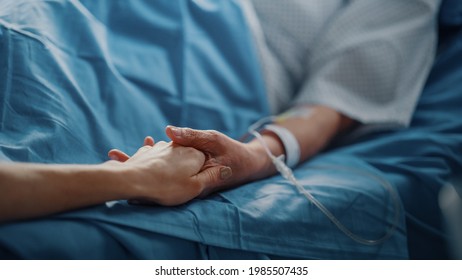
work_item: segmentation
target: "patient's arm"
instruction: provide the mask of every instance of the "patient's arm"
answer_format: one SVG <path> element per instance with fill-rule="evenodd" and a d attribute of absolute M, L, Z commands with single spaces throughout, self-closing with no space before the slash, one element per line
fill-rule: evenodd
<path fill-rule="evenodd" d="M 205 131 L 183 128 L 167 127 L 167 135 L 177 144 L 193 147 L 205 153 L 206 161 L 202 172 L 208 174 L 209 182 L 204 182 L 207 186 L 204 191 L 203 195 L 241 183 L 263 178 L 276 173 L 274 166 L 261 145 L 256 139 L 248 143 L 242 143 L 234 140 L 216 131 Z M 311 113 L 306 116 L 291 117 L 277 124 L 286 128 L 292 132 L 300 145 L 301 151 L 300 161 L 304 161 L 322 150 L 336 135 L 349 129 L 355 122 L 335 110 L 322 106 L 310 106 Z M 283 145 L 274 133 L 268 131 L 262 133 L 265 141 L 273 154 L 277 156 L 284 153 Z M 230 174 L 223 166 L 229 166 L 232 171 L 232 177 L 220 176 L 220 170 L 226 175 Z"/>
<path fill-rule="evenodd" d="M 133 199 L 148 200 L 166 205 L 174 205 L 183 203 L 190 200 L 200 194 L 207 178 L 202 178 L 203 174 L 197 175 L 204 163 L 204 154 L 194 149 L 183 147 L 173 143 L 160 142 L 153 146 L 153 141 L 151 137 L 139 151 L 125 162 L 111 161 L 96 165 L 60 165 L 16 163 L 0 163 L 0 221 L 35 217 L 119 199 Z"/>

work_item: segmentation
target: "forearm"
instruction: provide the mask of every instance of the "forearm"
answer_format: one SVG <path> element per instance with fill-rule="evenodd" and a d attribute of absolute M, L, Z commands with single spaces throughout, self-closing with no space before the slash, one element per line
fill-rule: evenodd
<path fill-rule="evenodd" d="M 300 161 L 304 161 L 318 153 L 324 148 L 337 136 L 348 131 L 355 125 L 355 121 L 343 115 L 337 111 L 328 107 L 318 105 L 316 106 L 307 107 L 309 111 L 305 116 L 293 117 L 280 122 L 279 125 L 288 129 L 295 137 L 300 147 L 301 154 L 300 157 Z"/>
<path fill-rule="evenodd" d="M 300 148 L 300 162 L 304 161 L 318 153 L 330 143 L 336 136 L 349 130 L 355 125 L 355 121 L 330 108 L 323 106 L 312 106 L 309 110 L 309 114 L 287 118 L 276 124 L 289 130 L 295 136 Z M 248 145 L 254 155 L 251 157 L 258 160 L 255 166 L 256 170 L 254 179 L 259 179 L 270 175 L 275 174 L 276 170 L 262 147 L 261 143 L 257 139 L 253 139 Z M 273 155 L 278 156 L 285 153 L 284 147 L 278 136 L 274 132 L 262 130 L 263 138 Z"/>
<path fill-rule="evenodd" d="M 0 198 L 0 221 L 35 217 L 63 211 L 102 203 L 106 201 L 130 197 L 130 185 L 124 178 L 121 169 L 115 168 L 116 163 L 93 165 L 60 165 L 26 164 L 0 164 L 0 186 L 2 194 Z"/>

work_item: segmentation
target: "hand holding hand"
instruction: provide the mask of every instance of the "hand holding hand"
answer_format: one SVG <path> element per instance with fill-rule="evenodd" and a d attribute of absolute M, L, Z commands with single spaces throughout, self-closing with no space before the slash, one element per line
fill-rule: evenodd
<path fill-rule="evenodd" d="M 133 187 L 133 196 L 129 198 L 133 200 L 154 202 L 163 205 L 177 205 L 188 201 L 196 197 L 203 192 L 204 186 L 204 174 L 198 174 L 205 162 L 205 157 L 203 153 L 193 148 L 185 147 L 179 145 L 172 142 L 168 143 L 161 141 L 155 144 L 151 137 L 147 137 L 144 142 L 144 145 L 131 157 L 118 150 L 111 150 L 108 157 L 119 161 L 119 164 L 127 174 L 126 178 Z M 117 164 L 113 160 L 111 164 Z"/>
<path fill-rule="evenodd" d="M 203 181 L 202 182 L 206 187 L 201 195 L 206 195 L 212 192 L 237 184 L 250 181 L 264 177 L 274 171 L 272 165 L 260 144 L 255 142 L 246 144 L 236 141 L 217 131 L 211 130 L 198 130 L 168 126 L 166 130 L 167 135 L 173 142 L 183 146 L 192 147 L 199 150 L 205 154 L 205 163 L 201 171 Z"/>

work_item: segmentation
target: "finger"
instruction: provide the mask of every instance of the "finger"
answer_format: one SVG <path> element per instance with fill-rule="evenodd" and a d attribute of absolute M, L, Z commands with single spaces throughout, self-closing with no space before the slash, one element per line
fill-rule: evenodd
<path fill-rule="evenodd" d="M 150 136 L 146 136 L 144 140 L 144 146 L 154 146 L 155 142 L 153 138 Z"/>
<path fill-rule="evenodd" d="M 201 185 L 206 186 L 205 190 L 212 190 L 216 187 L 222 186 L 228 182 L 229 182 L 232 177 L 232 168 L 225 166 L 215 166 L 204 170 L 194 176 L 194 179 L 198 181 Z M 202 195 L 206 195 L 210 192 L 205 191 Z"/>
<path fill-rule="evenodd" d="M 109 158 L 113 160 L 120 161 L 118 162 L 123 162 L 127 161 L 130 157 L 125 153 L 117 149 L 113 149 L 108 152 L 108 154 Z"/>
<path fill-rule="evenodd" d="M 166 132 L 167 136 L 174 142 L 183 146 L 192 147 L 205 152 L 217 153 L 220 146 L 220 139 L 223 135 L 216 131 L 195 130 L 188 128 L 182 128 L 171 126 L 166 126 Z"/>

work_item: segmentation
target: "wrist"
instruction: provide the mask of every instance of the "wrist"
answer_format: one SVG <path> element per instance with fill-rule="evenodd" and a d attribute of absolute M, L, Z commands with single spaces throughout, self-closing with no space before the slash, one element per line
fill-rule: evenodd
<path fill-rule="evenodd" d="M 106 178 L 106 183 L 102 185 L 109 186 L 108 192 L 110 192 L 113 197 L 111 200 L 127 199 L 131 199 L 137 197 L 141 195 L 141 191 L 136 182 L 139 177 L 136 170 L 129 165 L 121 162 L 111 160 L 103 163 L 99 165 L 98 171 L 102 177 Z"/>
<path fill-rule="evenodd" d="M 265 131 L 271 132 L 276 135 L 277 138 L 282 145 L 284 152 L 284 160 L 286 165 L 291 168 L 296 166 L 299 162 L 300 158 L 300 146 L 297 140 L 291 131 L 282 126 L 273 124 L 269 124 L 264 127 Z"/>
<path fill-rule="evenodd" d="M 247 144 L 251 155 L 252 162 L 254 162 L 254 171 L 252 175 L 252 180 L 263 178 L 267 176 L 275 174 L 276 170 L 270 158 L 267 154 L 262 144 L 256 138 Z M 284 154 L 284 148 L 283 144 L 279 138 L 274 132 L 270 131 L 263 131 L 262 134 L 262 138 L 268 147 L 270 151 L 274 156 L 278 156 Z"/>

